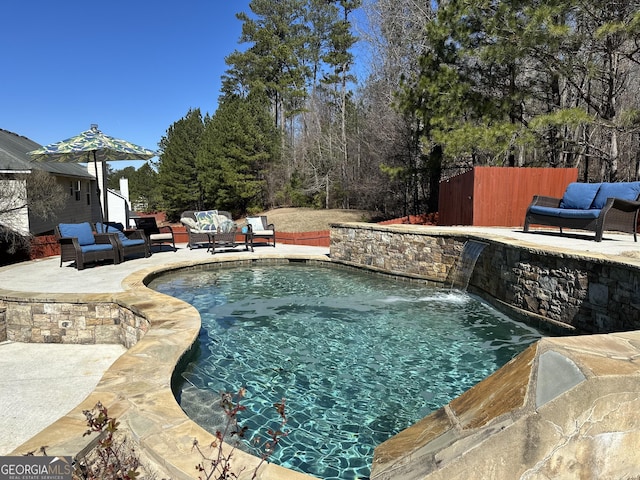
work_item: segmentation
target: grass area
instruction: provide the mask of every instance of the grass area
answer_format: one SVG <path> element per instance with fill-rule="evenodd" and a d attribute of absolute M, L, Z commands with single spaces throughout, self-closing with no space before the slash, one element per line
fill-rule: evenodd
<path fill-rule="evenodd" d="M 286 232 L 304 232 L 324 230 L 328 230 L 331 223 L 348 222 L 369 222 L 375 217 L 375 213 L 362 210 L 330 209 L 326 210 L 322 210 L 307 208 L 279 208 L 260 213 L 266 215 L 269 222 L 274 224 L 277 231 Z M 244 223 L 244 219 L 239 219 L 238 223 Z"/>

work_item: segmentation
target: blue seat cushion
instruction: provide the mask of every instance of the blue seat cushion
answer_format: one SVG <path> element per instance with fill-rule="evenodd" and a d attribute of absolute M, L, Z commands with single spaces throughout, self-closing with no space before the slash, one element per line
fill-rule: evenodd
<path fill-rule="evenodd" d="M 608 198 L 617 198 L 625 200 L 636 200 L 640 194 L 640 182 L 617 182 L 615 183 L 602 183 L 591 205 L 591 208 L 598 209 L 603 208 L 606 203 Z"/>
<path fill-rule="evenodd" d="M 142 245 L 146 242 L 145 241 L 141 239 L 136 239 L 130 240 L 125 238 L 125 240 L 121 240 L 122 245 L 125 247 L 138 245 Z"/>
<path fill-rule="evenodd" d="M 569 184 L 561 200 L 560 205 L 561 208 L 570 209 L 587 209 L 591 208 L 592 203 L 596 195 L 601 184 L 599 183 L 586 183 L 574 182 Z"/>
<path fill-rule="evenodd" d="M 600 209 L 572 209 L 548 207 L 534 205 L 529 208 L 530 212 L 535 214 L 544 215 L 562 218 L 575 218 L 594 219 L 598 217 L 600 213 Z"/>
<path fill-rule="evenodd" d="M 99 251 L 113 250 L 112 249 L 112 245 L 110 244 L 93 244 L 91 245 L 87 245 L 81 246 L 81 251 L 84 253 Z"/>
<path fill-rule="evenodd" d="M 87 222 L 83 223 L 71 224 L 66 224 L 62 223 L 58 225 L 58 228 L 62 237 L 76 237 L 80 246 L 95 245 L 95 240 L 91 225 Z"/>

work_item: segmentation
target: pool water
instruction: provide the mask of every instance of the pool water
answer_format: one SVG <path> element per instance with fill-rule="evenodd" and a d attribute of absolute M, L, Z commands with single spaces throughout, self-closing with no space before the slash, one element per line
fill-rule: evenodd
<path fill-rule="evenodd" d="M 202 318 L 199 353 L 182 373 L 185 380 L 179 398 L 182 407 L 192 419 L 213 433 L 221 427 L 223 417 L 218 406 L 219 392 L 247 389 L 241 421 L 251 434 L 265 438 L 267 429 L 278 427 L 278 416 L 272 404 L 286 397 L 288 433 L 269 461 L 325 479 L 368 479 L 374 447 L 439 408 L 492 373 L 542 336 L 540 332 L 524 324 L 512 320 L 465 292 L 431 288 L 415 282 L 394 281 L 388 277 L 346 269 L 298 264 L 178 271 L 155 279 L 149 287 L 186 301 L 198 309 Z"/>

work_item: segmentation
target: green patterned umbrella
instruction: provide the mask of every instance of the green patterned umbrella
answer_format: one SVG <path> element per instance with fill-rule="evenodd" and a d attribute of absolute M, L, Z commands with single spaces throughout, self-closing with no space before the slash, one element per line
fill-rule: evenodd
<path fill-rule="evenodd" d="M 123 160 L 146 160 L 156 156 L 155 152 L 123 140 L 114 138 L 104 134 L 98 130 L 97 125 L 92 125 L 90 130 L 85 131 L 74 137 L 48 145 L 28 153 L 35 161 L 79 162 L 102 161 L 100 162 Z"/>
<path fill-rule="evenodd" d="M 97 172 L 97 161 L 103 162 L 103 172 L 104 214 L 102 220 L 108 219 L 106 177 L 106 162 L 122 160 L 146 160 L 156 156 L 156 152 L 147 149 L 123 140 L 108 136 L 99 131 L 97 125 L 91 125 L 90 130 L 85 131 L 74 137 L 48 145 L 28 153 L 35 161 L 58 162 L 74 162 L 81 163 L 93 161 Z M 98 198 L 100 203 L 100 188 L 98 184 Z M 101 206 L 101 215 L 103 210 Z"/>

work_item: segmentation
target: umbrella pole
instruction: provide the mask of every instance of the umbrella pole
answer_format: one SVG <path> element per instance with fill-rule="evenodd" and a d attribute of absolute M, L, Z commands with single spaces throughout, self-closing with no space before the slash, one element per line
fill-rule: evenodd
<path fill-rule="evenodd" d="M 107 176 L 107 161 L 101 162 L 102 180 L 103 206 L 102 204 L 103 218 L 104 222 L 109 222 L 108 199 Z"/>
<path fill-rule="evenodd" d="M 103 213 L 101 197 L 100 180 L 100 176 L 98 175 L 98 171 L 96 155 L 96 151 L 94 149 L 93 151 L 94 169 L 96 177 L 97 195 L 99 209 L 100 215 L 100 223 L 104 228 L 104 219 L 105 217 Z"/>

